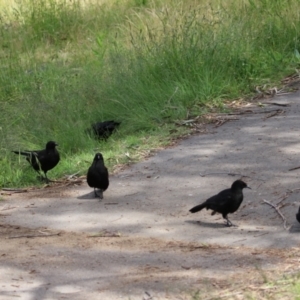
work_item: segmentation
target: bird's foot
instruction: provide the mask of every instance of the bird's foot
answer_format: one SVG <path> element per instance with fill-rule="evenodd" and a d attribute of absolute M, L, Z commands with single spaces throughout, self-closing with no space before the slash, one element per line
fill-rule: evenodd
<path fill-rule="evenodd" d="M 227 219 L 227 223 L 226 221 L 225 226 L 229 227 L 233 226 L 233 225 L 229 219 Z"/>
<path fill-rule="evenodd" d="M 94 189 L 95 197 L 100 197 L 98 198 L 103 199 L 103 191 L 102 190 L 98 190 L 98 192 L 95 190 Z"/>
<path fill-rule="evenodd" d="M 44 182 L 49 183 L 49 182 L 48 178 L 45 177 L 41 175 L 38 175 L 37 178 L 38 180 Z"/>
<path fill-rule="evenodd" d="M 230 222 L 226 222 L 225 225 L 227 227 L 237 227 L 239 226 L 232 223 L 229 221 Z"/>

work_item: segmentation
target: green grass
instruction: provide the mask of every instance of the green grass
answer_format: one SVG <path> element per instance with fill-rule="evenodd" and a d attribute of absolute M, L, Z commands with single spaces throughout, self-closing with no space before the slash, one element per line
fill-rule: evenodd
<path fill-rule="evenodd" d="M 58 178 L 79 171 L 84 175 L 96 150 L 102 152 L 110 170 L 119 164 L 136 161 L 149 151 L 167 144 L 173 138 L 185 132 L 184 128 L 170 135 L 170 131 L 174 132 L 175 121 L 200 115 L 212 109 L 223 110 L 223 101 L 252 94 L 256 85 L 272 85 L 299 66 L 299 52 L 300 4 L 298 0 L 280 1 L 267 0 L 237 1 L 178 1 L 148 1 L 144 0 L 96 1 L 32 0 L 9 2 L 2 0 L 0 4 L 0 106 L 2 113 L 0 117 L 1 164 L 0 177 L 0 187 L 19 186 L 37 184 L 36 175 L 27 163 L 9 151 L 13 150 L 42 148 L 48 140 L 57 140 L 62 158 L 58 166 L 49 172 L 50 178 Z M 85 135 L 84 130 L 94 121 L 113 119 L 123 122 L 119 130 L 107 143 L 94 141 Z M 128 159 L 128 151 L 133 159 Z"/>

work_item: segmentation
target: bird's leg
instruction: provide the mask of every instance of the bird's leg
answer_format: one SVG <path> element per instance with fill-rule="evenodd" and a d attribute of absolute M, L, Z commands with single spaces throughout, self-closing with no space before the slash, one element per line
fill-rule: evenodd
<path fill-rule="evenodd" d="M 98 198 L 103 199 L 103 191 L 99 189 L 98 192 L 99 192 L 98 194 L 95 187 L 94 189 L 95 197 L 100 197 Z"/>
<path fill-rule="evenodd" d="M 41 181 L 45 179 L 41 173 L 40 174 L 40 170 L 35 170 L 38 174 L 38 179 L 41 180 Z"/>
<path fill-rule="evenodd" d="M 227 215 L 225 218 L 227 221 L 226 226 L 231 227 L 233 225 L 231 221 L 229 219 Z"/>
<path fill-rule="evenodd" d="M 103 199 L 103 192 L 100 188 L 99 192 L 100 190 L 99 197 L 101 199 Z"/>
<path fill-rule="evenodd" d="M 103 199 L 103 192 L 100 188 L 98 191 L 99 193 L 96 192 L 96 188 L 94 188 L 95 197 L 100 197 L 98 198 Z"/>
<path fill-rule="evenodd" d="M 46 172 L 44 172 L 45 176 L 45 178 L 44 178 L 47 184 L 48 183 L 50 182 L 46 174 Z"/>
<path fill-rule="evenodd" d="M 39 170 L 37 170 L 38 173 L 41 179 L 41 180 L 45 180 L 45 178 L 47 179 L 46 173 L 44 171 L 45 176 L 44 178 L 40 172 L 41 172 L 41 164 L 38 158 L 38 157 L 37 153 L 33 152 L 32 154 L 31 152 L 31 156 L 30 160 L 32 165 L 32 156 L 36 157 L 35 158 L 36 163 L 38 164 Z M 46 181 L 47 183 L 47 180 Z"/>

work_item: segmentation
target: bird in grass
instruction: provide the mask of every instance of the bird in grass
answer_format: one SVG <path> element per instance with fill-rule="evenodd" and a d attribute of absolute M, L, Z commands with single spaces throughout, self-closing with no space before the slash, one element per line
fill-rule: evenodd
<path fill-rule="evenodd" d="M 100 199 L 103 199 L 103 192 L 108 188 L 109 184 L 109 174 L 107 169 L 104 164 L 104 160 L 102 154 L 100 153 L 96 153 L 96 154 L 92 163 L 92 164 L 88 170 L 87 177 L 87 182 L 90 187 L 94 188 L 95 197 L 99 196 Z M 98 189 L 99 193 L 96 192 L 96 188 Z"/>
<path fill-rule="evenodd" d="M 233 182 L 233 183 L 230 189 L 226 189 L 215 195 L 211 197 L 201 204 L 194 207 L 190 210 L 191 213 L 195 213 L 202 210 L 204 208 L 213 210 L 212 215 L 216 213 L 221 213 L 224 219 L 228 220 L 227 221 L 226 225 L 231 226 L 233 225 L 229 219 L 228 216 L 229 213 L 233 213 L 238 210 L 243 200 L 243 189 L 246 188 L 252 189 L 246 185 L 246 183 L 241 180 L 237 180 Z"/>
<path fill-rule="evenodd" d="M 30 151 L 27 150 L 23 151 L 12 151 L 13 153 L 25 156 L 27 161 L 28 161 L 36 172 L 40 175 L 43 180 L 44 178 L 48 184 L 49 180 L 47 176 L 47 172 L 52 169 L 57 165 L 60 160 L 60 156 L 59 153 L 55 147 L 59 145 L 54 141 L 50 141 L 46 143 L 46 148 L 42 150 Z M 44 171 L 45 177 L 41 175 L 40 171 Z"/>
<path fill-rule="evenodd" d="M 300 206 L 297 214 L 296 213 L 296 218 L 299 223 L 300 223 Z"/>
<path fill-rule="evenodd" d="M 91 135 L 99 139 L 102 139 L 107 140 L 108 138 L 121 123 L 111 120 L 110 121 L 98 122 L 91 125 L 91 128 L 87 129 L 86 132 Z"/>

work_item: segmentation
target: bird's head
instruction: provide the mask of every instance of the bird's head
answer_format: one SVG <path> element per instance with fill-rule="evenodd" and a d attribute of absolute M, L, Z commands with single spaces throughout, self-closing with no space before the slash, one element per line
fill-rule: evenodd
<path fill-rule="evenodd" d="M 247 188 L 251 189 L 251 187 L 247 186 L 247 185 L 244 181 L 240 180 L 235 180 L 237 181 L 234 181 L 231 188 L 234 189 L 242 189 Z"/>
<path fill-rule="evenodd" d="M 94 161 L 99 161 L 99 160 L 103 161 L 103 157 L 101 153 L 96 153 L 94 159 Z"/>
<path fill-rule="evenodd" d="M 48 150 L 53 149 L 55 149 L 56 145 L 57 147 L 58 145 L 56 142 L 52 141 L 48 141 L 46 145 L 46 149 Z"/>

